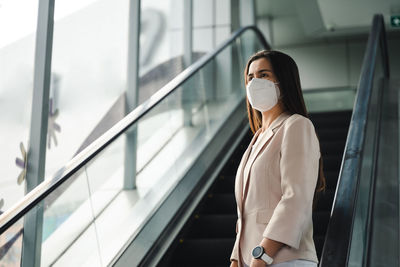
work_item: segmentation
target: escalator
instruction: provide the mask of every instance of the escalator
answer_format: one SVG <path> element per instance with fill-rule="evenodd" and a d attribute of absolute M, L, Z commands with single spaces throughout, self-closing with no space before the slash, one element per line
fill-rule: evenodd
<path fill-rule="evenodd" d="M 326 191 L 319 194 L 316 208 L 313 212 L 314 238 L 320 266 L 399 266 L 398 250 L 399 246 L 399 198 L 398 163 L 399 155 L 398 133 L 399 125 L 398 121 L 399 107 L 398 94 L 400 83 L 390 78 L 385 30 L 382 15 L 375 15 L 365 54 L 353 110 L 314 113 L 310 115 L 320 139 L 321 148 L 327 185 Z M 155 250 L 149 253 L 139 266 L 227 266 L 235 238 L 236 207 L 233 193 L 234 177 L 240 158 L 250 141 L 252 135 L 247 131 L 211 186 L 203 195 L 202 200 L 192 210 L 187 209 L 189 215 L 180 221 L 179 231 L 170 231 L 169 236 L 174 236 L 173 240 L 157 245 Z"/>
<path fill-rule="evenodd" d="M 0 215 L 0 264 L 30 266 L 227 266 L 235 237 L 236 208 L 233 192 L 234 177 L 239 161 L 251 138 L 245 111 L 245 93 L 242 87 L 241 75 L 246 59 L 257 50 L 270 48 L 258 28 L 250 26 L 240 29 L 214 51 L 204 56 L 170 82 L 82 151 L 51 179 L 46 180 L 29 193 L 13 208 Z M 383 193 L 388 183 L 398 189 L 397 170 L 392 170 L 398 158 L 398 138 L 391 129 L 398 128 L 398 117 L 393 115 L 398 105 L 398 84 L 389 78 L 387 48 L 382 16 L 375 16 L 365 56 L 353 111 L 311 112 L 310 117 L 319 135 L 328 189 L 319 195 L 319 200 L 313 214 L 315 244 L 322 266 L 372 266 L 384 258 L 385 266 L 397 266 L 395 256 L 390 254 L 398 248 L 398 202 L 387 203 L 394 199 L 398 200 L 398 190 Z M 394 249 L 383 251 L 380 245 L 382 241 L 381 232 Z M 393 165 L 391 173 L 382 167 L 382 158 Z M 397 140 L 389 145 L 380 135 Z M 381 205 L 389 205 L 389 212 L 382 212 Z M 389 217 L 391 229 L 384 227 Z M 74 182 L 65 187 L 71 178 Z M 68 210 L 60 215 L 61 208 Z"/>

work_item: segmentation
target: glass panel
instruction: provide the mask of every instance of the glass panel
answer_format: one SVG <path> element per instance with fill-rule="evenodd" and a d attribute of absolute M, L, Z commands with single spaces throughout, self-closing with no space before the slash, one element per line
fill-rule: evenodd
<path fill-rule="evenodd" d="M 20 141 L 24 144 L 25 150 L 28 144 L 32 102 L 33 86 L 34 57 L 38 4 L 38 0 L 27 1 L 21 0 L 3 0 L 0 5 L 0 92 L 0 148 L 0 160 L 1 164 L 0 173 L 0 210 L 4 211 L 13 205 L 24 196 L 24 185 L 17 185 L 17 178 L 22 171 L 21 167 L 16 166 L 16 157 L 23 159 L 20 149 Z"/>
<path fill-rule="evenodd" d="M 14 267 L 20 266 L 21 255 L 22 251 L 22 231 L 23 225 L 22 220 L 20 220 L 12 226 L 4 233 L 0 237 L 0 266 L 7 266 Z"/>
<path fill-rule="evenodd" d="M 68 184 L 66 182 L 44 200 L 45 206 L 43 218 L 43 227 L 41 259 L 41 266 L 102 266 L 98 246 L 98 241 L 96 233 L 96 225 L 94 221 L 94 215 L 96 211 L 92 203 L 92 196 L 89 189 L 87 176 L 84 169 L 71 178 Z"/>
<path fill-rule="evenodd" d="M 74 156 L 91 142 L 111 127 L 117 121 L 125 115 L 123 94 L 125 90 L 127 67 L 128 24 L 128 0 L 113 1 L 111 0 L 99 1 L 92 0 L 80 1 L 55 0 L 55 16 L 52 64 L 52 83 L 50 95 L 49 135 L 54 134 L 56 138 L 49 138 L 46 159 L 46 177 L 50 177 Z"/>
<path fill-rule="evenodd" d="M 40 266 L 102 266 L 99 255 L 98 244 L 96 233 L 96 226 L 93 218 L 94 210 L 91 201 L 86 172 L 81 172 L 72 177 L 69 183 L 65 183 L 49 195 L 41 202 L 32 209 L 19 221 L 0 236 L 0 254 L 1 266 L 20 266 L 20 261 L 26 261 L 31 262 L 40 258 Z M 30 247 L 33 242 L 36 246 L 36 250 Z M 31 253 L 40 253 L 39 256 Z M 21 233 L 23 227 L 23 239 Z M 24 247 L 24 253 L 20 247 Z M 24 255 L 22 259 L 20 255 Z"/>
<path fill-rule="evenodd" d="M 53 265 L 58 266 L 71 265 L 104 266 L 109 264 L 113 258 L 139 231 L 176 185 L 196 162 L 199 156 L 213 138 L 230 115 L 244 101 L 245 95 L 242 74 L 244 63 L 250 55 L 261 48 L 252 32 L 247 32 L 178 88 L 93 159 L 77 173 L 44 200 L 44 213 L 40 205 L 28 217 L 43 215 L 41 266 Z"/>
<path fill-rule="evenodd" d="M 183 0 L 141 0 L 141 7 L 140 50 L 139 74 L 140 78 L 139 83 L 139 104 L 145 101 L 182 71 L 184 70 L 183 59 Z"/>
<path fill-rule="evenodd" d="M 244 62 L 250 54 L 244 58 L 241 46 L 242 42 L 238 41 L 226 49 L 212 61 L 205 66 L 142 118 L 103 152 L 96 157 L 88 164 L 87 169 L 93 205 L 96 216 L 96 223 L 102 262 L 108 264 L 122 247 L 137 233 L 189 169 L 229 115 L 244 98 L 245 92 L 241 77 Z M 253 33 L 246 33 L 242 39 L 253 40 L 254 48 L 259 49 Z M 135 146 L 136 141 L 137 152 L 130 156 L 126 151 Z M 99 180 L 103 181 L 103 186 L 99 186 Z M 134 187 L 126 186 L 133 183 Z M 131 174 L 134 170 L 136 175 Z"/>

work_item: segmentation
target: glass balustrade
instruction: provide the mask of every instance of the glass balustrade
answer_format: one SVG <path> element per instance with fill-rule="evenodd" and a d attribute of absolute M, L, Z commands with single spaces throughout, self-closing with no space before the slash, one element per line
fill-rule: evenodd
<path fill-rule="evenodd" d="M 253 31 L 247 31 L 233 41 L 211 60 L 148 112 L 65 182 L 25 215 L 22 219 L 0 236 L 0 248 L 10 247 L 0 260 L 7 260 L 11 264 L 19 265 L 22 243 L 35 241 L 38 246 L 36 258 L 40 256 L 41 266 L 69 266 L 73 265 L 102 266 L 107 265 L 137 234 L 171 191 L 194 164 L 200 164 L 196 160 L 232 112 L 242 105 L 245 98 L 243 75 L 244 64 L 249 55 L 263 48 Z M 20 233 L 24 223 L 37 226 L 33 229 L 25 230 L 23 239 Z"/>
<path fill-rule="evenodd" d="M 28 148 L 28 144 L 32 105 L 34 70 L 35 39 L 38 8 L 38 0 L 27 1 L 25 0 L 15 0 L 11 1 L 1 1 L 0 6 L 0 109 L 0 160 L 1 164 L 0 173 L 0 211 L 4 211 L 8 209 L 24 196 L 25 192 L 23 169 L 26 161 L 26 152 Z"/>

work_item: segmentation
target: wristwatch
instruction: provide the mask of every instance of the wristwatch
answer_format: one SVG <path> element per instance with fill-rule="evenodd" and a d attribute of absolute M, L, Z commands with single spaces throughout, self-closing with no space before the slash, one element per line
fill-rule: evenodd
<path fill-rule="evenodd" d="M 252 251 L 252 256 L 256 259 L 260 259 L 267 263 L 266 264 L 270 265 L 273 261 L 273 258 L 272 258 L 264 252 L 264 248 L 261 246 L 256 246 Z"/>

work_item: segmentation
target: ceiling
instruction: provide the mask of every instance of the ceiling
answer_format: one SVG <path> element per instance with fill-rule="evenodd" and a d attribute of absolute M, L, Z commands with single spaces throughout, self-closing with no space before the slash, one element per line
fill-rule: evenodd
<path fill-rule="evenodd" d="M 373 15 L 379 13 L 384 15 L 387 32 L 400 32 L 400 28 L 394 28 L 390 26 L 390 15 L 400 15 L 400 0 L 394 0 L 308 0 L 256 0 L 256 13 L 258 20 L 264 23 L 269 22 L 275 45 L 287 45 L 295 43 L 309 42 L 313 40 L 323 40 L 364 35 L 366 35 L 369 31 Z"/>

